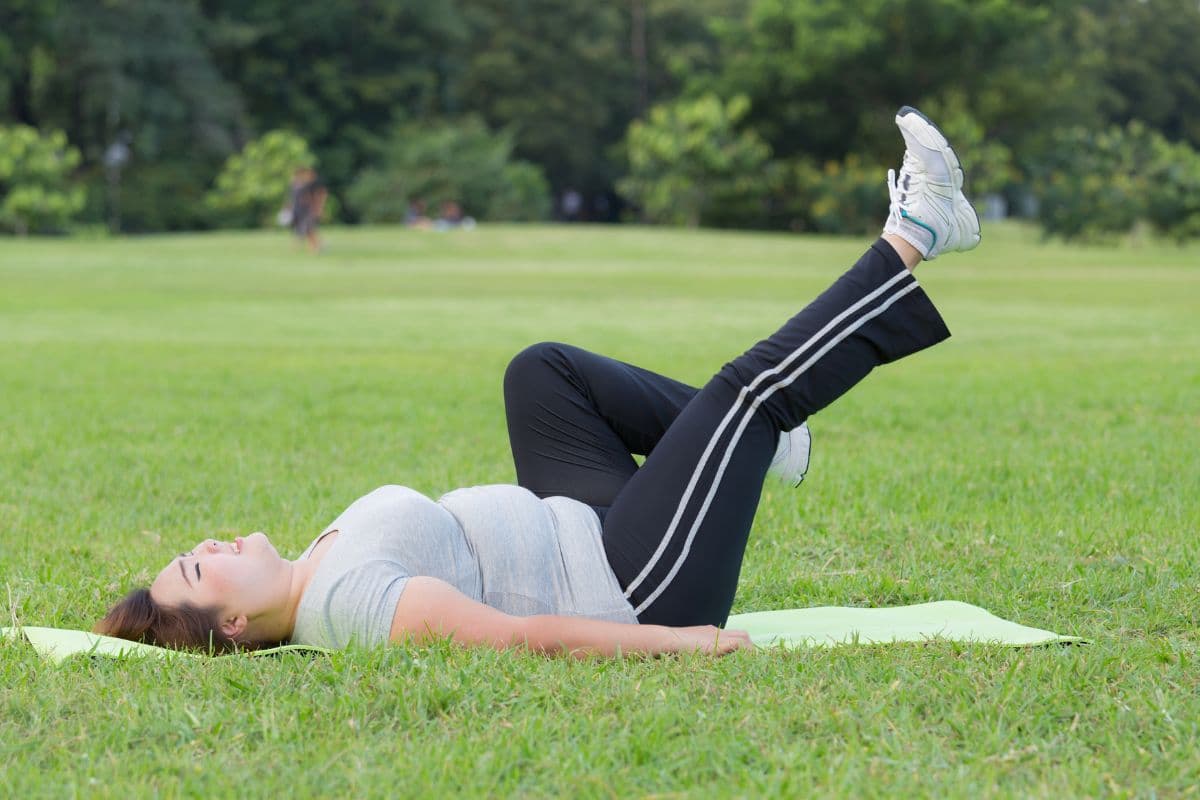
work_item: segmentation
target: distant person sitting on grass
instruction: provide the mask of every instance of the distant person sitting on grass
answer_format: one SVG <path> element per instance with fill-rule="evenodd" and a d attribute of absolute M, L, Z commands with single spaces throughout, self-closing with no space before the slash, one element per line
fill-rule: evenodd
<path fill-rule="evenodd" d="M 448 200 L 441 204 L 439 217 L 433 225 L 434 230 L 443 231 L 459 228 L 466 230 L 472 230 L 477 226 L 474 218 L 465 214 L 460 204 L 452 200 Z"/>
<path fill-rule="evenodd" d="M 834 284 L 773 334 L 727 364 L 699 390 L 656 373 L 569 346 L 545 343 L 524 349 L 508 366 L 504 386 L 508 430 L 519 485 L 463 488 L 434 501 L 400 486 L 385 486 L 355 501 L 294 561 L 282 559 L 263 532 L 226 542 L 207 539 L 169 562 L 148 588 L 134 590 L 95 627 L 101 633 L 162 645 L 223 651 L 287 642 L 335 647 L 448 637 L 461 644 L 578 655 L 696 651 L 718 654 L 752 646 L 745 632 L 718 629 L 727 619 L 765 475 L 772 471 L 798 483 L 807 469 L 809 442 L 805 420 L 860 382 L 872 369 L 941 342 L 950 333 L 911 272 L 923 258 L 974 248 L 980 240 L 978 217 L 961 190 L 963 174 L 956 156 L 937 126 L 907 106 L 895 118 L 907 147 L 898 176 L 889 170 L 890 213 L 880 239 Z M 640 468 L 631 454 L 647 455 Z"/>
<path fill-rule="evenodd" d="M 431 229 L 433 224 L 426 212 L 426 203 L 422 200 L 418 199 L 410 202 L 406 211 L 405 220 L 405 225 L 408 227 L 422 229 Z"/>
<path fill-rule="evenodd" d="M 288 205 L 281 215 L 281 219 L 287 218 L 295 236 L 306 243 L 310 252 L 317 252 L 322 248 L 317 229 L 328 198 L 328 192 L 315 171 L 307 166 L 296 170 L 290 183 Z"/>

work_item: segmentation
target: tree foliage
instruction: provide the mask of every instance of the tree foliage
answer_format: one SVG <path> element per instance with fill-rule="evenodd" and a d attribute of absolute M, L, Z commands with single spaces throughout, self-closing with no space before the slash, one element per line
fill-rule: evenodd
<path fill-rule="evenodd" d="M 291 176 L 300 167 L 316 167 L 316 160 L 304 139 L 292 132 L 279 130 L 269 132 L 260 138 L 251 142 L 239 153 L 229 157 L 216 179 L 214 187 L 206 197 L 207 204 L 228 223 L 241 226 L 270 225 L 275 214 L 285 201 Z"/>
<path fill-rule="evenodd" d="M 84 207 L 84 191 L 71 183 L 72 172 L 80 162 L 80 152 L 68 144 L 65 134 L 58 130 L 43 136 L 30 126 L 0 127 L 0 226 L 21 235 L 33 232 L 61 232 Z"/>
<path fill-rule="evenodd" d="M 736 97 L 725 103 L 713 94 L 691 101 L 683 101 L 655 107 L 646 122 L 636 121 L 630 126 L 627 142 L 630 175 L 619 182 L 619 188 L 651 221 L 681 223 L 696 227 L 718 197 L 726 200 L 762 194 L 765 184 L 762 170 L 771 155 L 770 149 L 752 130 L 738 130 L 737 124 L 750 108 L 745 97 Z"/>
<path fill-rule="evenodd" d="M 383 148 L 380 167 L 365 170 L 350 188 L 348 198 L 365 222 L 400 222 L 406 219 L 411 204 L 418 204 L 436 216 L 438 208 L 446 203 L 457 203 L 466 214 L 486 220 L 544 220 L 550 209 L 549 188 L 540 169 L 531 163 L 514 159 L 512 136 L 506 133 L 494 134 L 476 115 L 453 121 L 402 125 L 397 127 Z"/>
<path fill-rule="evenodd" d="M 783 211 L 789 229 L 839 234 L 858 234 L 880 229 L 887 214 L 888 200 L 883 173 L 877 165 L 854 153 L 841 160 L 819 163 L 813 159 L 798 158 L 788 161 L 783 187 L 778 202 Z"/>
<path fill-rule="evenodd" d="M 1078 4 L 1072 15 L 1074 22 L 1066 45 L 1076 52 L 1102 54 L 1102 58 L 1093 58 L 1092 77 L 1100 83 L 1101 91 L 1098 107 L 1105 121 L 1122 125 L 1137 119 L 1169 140 L 1189 142 L 1193 147 L 1200 147 L 1200 6 L 1193 0 L 1091 0 Z"/>
<path fill-rule="evenodd" d="M 88 191 L 82 217 L 130 230 L 184 229 L 247 221 L 203 202 L 227 157 L 269 130 L 292 130 L 309 144 L 334 195 L 381 171 L 396 129 L 473 116 L 508 137 L 512 158 L 537 166 L 524 168 L 531 188 L 539 170 L 552 190 L 609 195 L 628 167 L 625 141 L 632 123 L 651 125 L 651 108 L 745 97 L 748 105 L 733 127 L 771 147 L 752 189 L 708 186 L 703 223 L 854 230 L 870 217 L 866 178 L 897 161 L 898 140 L 890 119 L 898 105 L 913 104 L 937 116 L 967 163 L 971 191 L 1019 196 L 1051 186 L 1042 177 L 1062 168 L 1058 145 L 1076 129 L 1104 131 L 1138 121 L 1168 141 L 1200 147 L 1200 9 L 1195 0 L 885 0 L 640 0 L 611 4 L 566 0 L 357 0 L 353 4 L 298 0 L 6 0 L 0 4 L 0 123 L 63 131 L 82 157 L 76 175 Z M 105 163 L 115 143 L 128 148 L 128 163 Z"/>
<path fill-rule="evenodd" d="M 458 0 L 431 3 L 420 0 L 362 0 L 352 3 L 305 0 L 203 0 L 201 5 L 209 29 L 214 63 L 226 81 L 239 86 L 246 110 L 242 122 L 251 131 L 286 129 L 296 131 L 309 143 L 322 165 L 322 176 L 336 189 L 344 188 L 369 161 L 395 121 L 443 113 L 454 76 L 461 68 L 468 30 Z"/>
<path fill-rule="evenodd" d="M 708 83 L 721 95 L 745 94 L 752 103 L 746 122 L 761 134 L 779 157 L 803 156 L 824 160 L 838 160 L 853 152 L 881 161 L 892 160 L 896 141 L 890 118 L 898 106 L 928 101 L 953 89 L 985 108 L 1000 91 L 1030 103 L 1020 116 L 1032 116 L 1047 103 L 1041 86 L 1034 92 L 1021 88 L 1048 66 L 1022 58 L 1024 44 L 1047 21 L 1043 4 L 1008 0 L 864 0 L 851 6 L 834 0 L 754 0 L 745 23 L 722 26 L 722 69 Z M 1018 105 L 1008 102 L 1010 113 Z"/>
<path fill-rule="evenodd" d="M 1200 235 L 1200 154 L 1185 143 L 1173 143 L 1138 121 L 1123 127 L 1114 127 L 1098 133 L 1081 127 L 1064 132 L 1048 162 L 1049 167 L 1041 182 L 1040 218 L 1047 232 L 1067 238 L 1094 238 L 1128 232 L 1140 223 L 1149 224 L 1157 230 L 1180 241 Z"/>

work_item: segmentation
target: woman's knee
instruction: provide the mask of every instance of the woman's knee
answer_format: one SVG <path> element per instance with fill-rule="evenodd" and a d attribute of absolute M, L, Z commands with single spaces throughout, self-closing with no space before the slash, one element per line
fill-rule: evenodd
<path fill-rule="evenodd" d="M 571 346 L 556 342 L 545 341 L 530 345 L 515 355 L 510 361 L 505 371 L 504 380 L 505 388 L 516 387 L 550 370 L 558 370 L 566 359 Z"/>

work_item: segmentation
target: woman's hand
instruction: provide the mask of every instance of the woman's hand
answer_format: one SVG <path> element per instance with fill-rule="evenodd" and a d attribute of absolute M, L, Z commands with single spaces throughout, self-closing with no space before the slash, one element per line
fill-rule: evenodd
<path fill-rule="evenodd" d="M 748 633 L 740 630 L 721 629 L 711 625 L 705 626 L 675 627 L 665 628 L 674 639 L 665 652 L 700 652 L 712 655 L 722 656 L 739 649 L 754 649 L 753 644 Z"/>

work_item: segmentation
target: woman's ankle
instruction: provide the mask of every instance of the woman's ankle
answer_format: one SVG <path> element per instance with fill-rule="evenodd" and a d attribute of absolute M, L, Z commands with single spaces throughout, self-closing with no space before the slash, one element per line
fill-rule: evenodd
<path fill-rule="evenodd" d="M 918 264 L 923 260 L 921 253 L 911 244 L 897 234 L 889 233 L 885 233 L 880 237 L 889 244 L 896 252 L 910 272 L 913 272 Z"/>

